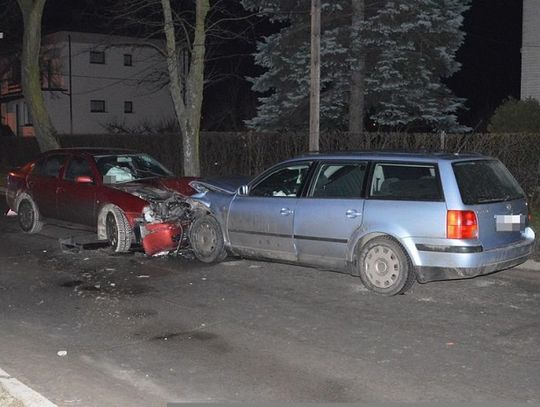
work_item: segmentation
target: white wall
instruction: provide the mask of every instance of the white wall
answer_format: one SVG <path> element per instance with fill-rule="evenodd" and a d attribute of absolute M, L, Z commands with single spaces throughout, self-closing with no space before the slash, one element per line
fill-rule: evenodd
<path fill-rule="evenodd" d="M 522 60 L 521 95 L 521 99 L 525 99 L 531 97 L 540 100 L 540 0 L 523 0 L 523 25 L 522 56 Z"/>
<path fill-rule="evenodd" d="M 165 59 L 153 47 L 130 45 L 139 40 L 133 38 L 88 34 L 61 32 L 53 35 L 49 40 L 54 45 L 47 53 L 56 57 L 61 73 L 61 87 L 66 91 L 45 91 L 45 97 L 53 124 L 59 133 L 70 133 L 68 34 L 71 36 L 71 42 L 73 126 L 73 134 L 95 134 L 107 132 L 105 124 L 116 123 L 132 128 L 144 123 L 158 123 L 172 119 L 175 115 L 167 85 L 158 87 L 152 79 L 158 71 L 163 73 L 162 77 L 167 77 Z M 90 64 L 90 50 L 105 52 L 105 64 Z M 105 100 L 106 111 L 102 113 L 90 112 L 90 100 Z M 124 113 L 124 101 L 133 101 L 133 113 Z M 132 54 L 133 66 L 124 66 L 124 54 Z"/>

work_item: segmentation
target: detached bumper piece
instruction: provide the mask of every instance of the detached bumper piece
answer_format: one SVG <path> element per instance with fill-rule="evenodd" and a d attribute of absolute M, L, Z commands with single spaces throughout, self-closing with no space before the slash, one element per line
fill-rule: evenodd
<path fill-rule="evenodd" d="M 157 223 L 153 224 L 140 225 L 142 244 L 145 254 L 149 256 L 153 256 L 170 253 L 170 251 L 177 250 L 184 240 L 184 229 L 181 223 Z"/>

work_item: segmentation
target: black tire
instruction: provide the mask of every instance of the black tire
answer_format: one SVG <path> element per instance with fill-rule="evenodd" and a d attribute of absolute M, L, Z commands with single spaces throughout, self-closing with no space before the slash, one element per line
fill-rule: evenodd
<path fill-rule="evenodd" d="M 407 254 L 400 244 L 390 237 L 378 237 L 371 240 L 361 248 L 358 264 L 360 277 L 364 285 L 369 289 L 379 294 L 390 296 L 404 293 L 411 288 L 415 281 L 415 275 L 412 264 Z"/>
<path fill-rule="evenodd" d="M 219 223 L 212 215 L 204 215 L 199 217 L 192 223 L 190 231 L 190 241 L 193 252 L 196 258 L 200 261 L 206 263 L 215 263 L 223 261 L 227 257 L 227 253 L 224 244 L 223 234 Z"/>
<path fill-rule="evenodd" d="M 17 209 L 19 225 L 24 232 L 34 234 L 32 233 L 37 233 L 42 229 L 43 225 L 38 207 L 30 196 L 26 196 L 19 200 Z"/>
<path fill-rule="evenodd" d="M 131 246 L 132 236 L 131 228 L 125 215 L 121 209 L 117 207 L 112 207 L 108 212 L 105 219 L 106 235 L 113 251 L 117 253 L 123 253 L 128 252 Z"/>

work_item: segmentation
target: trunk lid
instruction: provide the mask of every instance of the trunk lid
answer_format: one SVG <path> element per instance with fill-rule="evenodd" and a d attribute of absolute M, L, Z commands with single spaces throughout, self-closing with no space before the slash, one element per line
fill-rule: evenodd
<path fill-rule="evenodd" d="M 472 210 L 477 214 L 479 239 L 484 249 L 488 250 L 513 244 L 523 239 L 522 234 L 528 224 L 528 207 L 524 192 L 510 173 L 500 161 L 493 159 L 474 160 L 457 162 L 453 164 L 454 172 L 463 202 L 468 210 Z"/>

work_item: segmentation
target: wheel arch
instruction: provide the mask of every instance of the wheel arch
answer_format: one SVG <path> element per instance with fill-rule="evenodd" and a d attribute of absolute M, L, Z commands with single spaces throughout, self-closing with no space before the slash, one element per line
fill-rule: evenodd
<path fill-rule="evenodd" d="M 418 262 L 418 257 L 416 248 L 413 242 L 408 239 L 402 238 L 399 237 L 387 230 L 378 230 L 380 231 L 366 232 L 362 233 L 359 231 L 354 235 L 350 242 L 347 255 L 347 262 L 353 266 L 350 269 L 352 274 L 358 276 L 359 272 L 356 266 L 358 261 L 358 255 L 363 247 L 370 241 L 379 237 L 386 237 L 391 239 L 400 245 L 410 260 L 413 267 L 413 269 Z"/>

